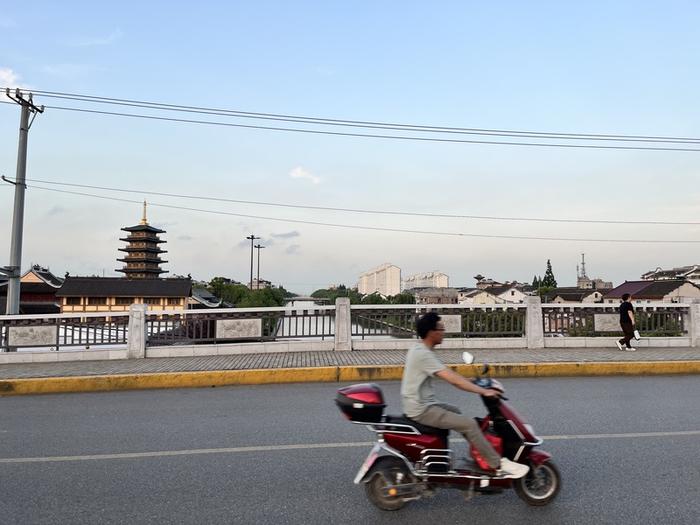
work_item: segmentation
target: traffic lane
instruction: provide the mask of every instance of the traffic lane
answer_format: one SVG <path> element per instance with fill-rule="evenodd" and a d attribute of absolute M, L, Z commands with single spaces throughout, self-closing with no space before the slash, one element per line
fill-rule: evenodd
<path fill-rule="evenodd" d="M 489 524 L 500 523 L 588 524 L 593 523 L 697 523 L 700 515 L 700 474 L 695 456 L 700 440 L 697 436 L 662 438 L 641 438 L 550 442 L 547 447 L 562 472 L 563 488 L 558 498 L 546 508 L 527 507 L 511 490 L 495 496 L 477 496 L 467 504 L 457 490 L 439 491 L 436 497 L 415 502 L 396 513 L 382 512 L 369 504 L 362 489 L 351 481 L 370 448 L 286 450 L 246 453 L 52 463 L 4 464 L 0 470 L 0 484 L 3 488 L 0 510 L 4 524 L 48 523 L 144 523 L 339 524 L 375 523 L 382 524 L 407 524 L 431 522 Z"/>
<path fill-rule="evenodd" d="M 28 396 L 0 398 L 0 457 L 21 457 L 112 453 L 318 442 L 368 441 L 374 436 L 362 426 L 350 424 L 342 415 L 333 402 L 339 383 L 317 383 L 211 388 Z M 696 375 L 658 377 L 564 378 L 508 379 L 503 381 L 511 404 L 542 435 L 700 430 L 700 405 L 693 400 L 700 398 L 700 381 Z M 460 407 L 468 415 L 484 415 L 484 408 L 478 396 L 460 391 L 438 380 L 438 397 Z M 388 403 L 387 413 L 400 413 L 400 383 L 395 381 L 380 383 Z"/>

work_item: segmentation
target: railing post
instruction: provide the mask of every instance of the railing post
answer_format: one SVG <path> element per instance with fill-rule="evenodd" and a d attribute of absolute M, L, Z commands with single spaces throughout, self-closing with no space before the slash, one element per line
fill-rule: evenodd
<path fill-rule="evenodd" d="M 142 304 L 132 304 L 129 309 L 129 316 L 127 342 L 127 358 L 132 359 L 145 358 L 146 343 L 147 339 L 146 324 L 146 316 L 147 306 Z"/>
<path fill-rule="evenodd" d="M 700 304 L 691 304 L 689 308 L 689 320 L 690 326 L 688 327 L 688 331 L 690 338 L 690 343 L 692 347 L 700 347 Z"/>
<path fill-rule="evenodd" d="M 337 297 L 335 304 L 335 314 L 334 347 L 335 351 L 352 351 L 351 322 L 350 298 Z"/>
<path fill-rule="evenodd" d="M 539 296 L 528 296 L 526 299 L 527 310 L 526 311 L 526 330 L 527 348 L 532 349 L 544 348 L 544 339 L 543 314 L 541 300 Z"/>

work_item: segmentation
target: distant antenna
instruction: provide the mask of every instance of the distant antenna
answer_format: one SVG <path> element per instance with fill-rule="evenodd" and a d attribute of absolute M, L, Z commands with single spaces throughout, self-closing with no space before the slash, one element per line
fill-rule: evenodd
<path fill-rule="evenodd" d="M 585 254 L 582 253 L 581 272 L 581 277 L 586 278 L 587 278 L 585 264 Z"/>

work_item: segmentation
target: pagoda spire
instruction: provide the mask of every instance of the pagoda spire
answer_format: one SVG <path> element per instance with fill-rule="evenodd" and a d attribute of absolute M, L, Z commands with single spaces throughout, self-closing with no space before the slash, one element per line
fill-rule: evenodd
<path fill-rule="evenodd" d="M 147 216 L 147 203 L 145 199 L 143 202 L 143 214 L 142 218 L 140 222 L 141 225 L 148 225 Z"/>

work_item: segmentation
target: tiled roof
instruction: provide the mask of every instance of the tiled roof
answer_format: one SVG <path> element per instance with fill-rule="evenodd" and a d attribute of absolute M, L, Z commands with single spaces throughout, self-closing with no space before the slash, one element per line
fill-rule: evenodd
<path fill-rule="evenodd" d="M 161 233 L 165 233 L 165 231 L 154 227 L 150 225 L 139 224 L 139 225 L 128 227 L 121 228 L 122 231 L 133 232 L 147 232 L 159 234 Z"/>
<path fill-rule="evenodd" d="M 196 301 L 208 307 L 215 308 L 221 306 L 222 300 L 210 292 L 206 288 L 198 287 L 192 287 L 192 298 Z"/>
<path fill-rule="evenodd" d="M 498 286 L 494 286 L 486 288 L 485 291 L 497 296 L 509 290 L 518 288 L 514 285 L 500 285 Z"/>
<path fill-rule="evenodd" d="M 662 280 L 658 281 L 628 281 L 613 289 L 605 295 L 605 299 L 612 298 L 621 298 L 623 294 L 628 293 L 634 298 L 656 299 L 660 299 L 667 295 L 686 283 L 693 284 L 683 280 Z"/>
<path fill-rule="evenodd" d="M 132 279 L 113 277 L 73 277 L 69 276 L 57 293 L 57 297 L 73 296 L 110 297 L 189 297 L 191 293 L 191 280 L 187 278 L 157 279 Z"/>
<path fill-rule="evenodd" d="M 553 290 L 546 294 L 546 300 L 550 301 L 559 297 L 564 300 L 568 301 L 579 302 L 585 298 L 597 292 L 600 293 L 600 290 L 590 289 L 585 289 L 574 287 L 561 287 Z"/>

